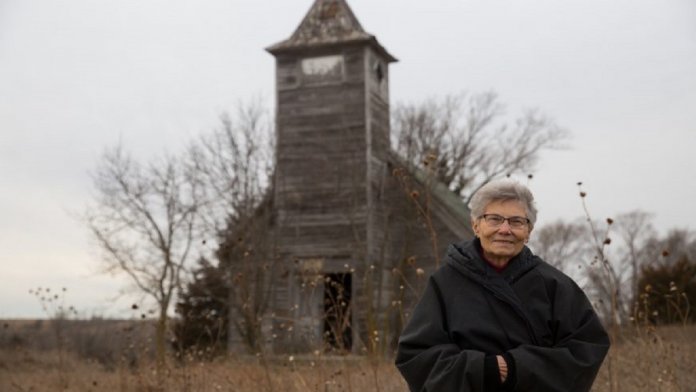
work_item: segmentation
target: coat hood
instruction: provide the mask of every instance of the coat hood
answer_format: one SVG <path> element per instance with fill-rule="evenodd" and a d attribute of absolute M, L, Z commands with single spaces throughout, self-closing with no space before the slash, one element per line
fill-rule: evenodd
<path fill-rule="evenodd" d="M 446 257 L 446 263 L 451 266 L 464 275 L 474 280 L 482 283 L 490 280 L 496 277 L 501 277 L 509 283 L 512 283 L 528 272 L 536 267 L 541 261 L 538 257 L 533 254 L 529 248 L 525 246 L 520 253 L 511 260 L 503 271 L 499 273 L 496 271 L 483 259 L 480 240 L 476 238 L 471 241 L 457 244 L 452 244 L 448 247 Z"/>

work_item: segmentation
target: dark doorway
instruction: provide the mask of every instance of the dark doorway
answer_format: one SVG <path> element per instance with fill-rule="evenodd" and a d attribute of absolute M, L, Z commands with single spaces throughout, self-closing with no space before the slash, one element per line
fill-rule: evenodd
<path fill-rule="evenodd" d="M 352 348 L 352 314 L 351 310 L 352 276 L 350 273 L 334 273 L 324 275 L 324 338 L 327 350 L 343 352 L 350 352 Z"/>

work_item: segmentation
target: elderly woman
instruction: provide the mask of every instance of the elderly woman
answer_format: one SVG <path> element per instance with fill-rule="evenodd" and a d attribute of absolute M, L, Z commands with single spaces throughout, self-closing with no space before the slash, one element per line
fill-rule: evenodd
<path fill-rule="evenodd" d="M 518 183 L 505 180 L 489 183 L 480 189 L 471 200 L 470 206 L 473 230 L 476 238 L 469 242 L 450 246 L 443 266 L 432 275 L 424 292 L 399 340 L 396 364 L 412 391 L 468 392 L 493 391 L 589 391 L 609 347 L 608 337 L 586 296 L 573 280 L 535 256 L 526 245 L 535 223 L 537 211 L 529 188 Z"/>

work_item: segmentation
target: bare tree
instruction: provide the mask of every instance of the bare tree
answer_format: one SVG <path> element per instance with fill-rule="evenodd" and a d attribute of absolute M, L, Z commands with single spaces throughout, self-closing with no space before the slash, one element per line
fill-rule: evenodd
<path fill-rule="evenodd" d="M 538 228 L 535 228 L 531 237 L 530 246 L 538 256 L 551 265 L 568 273 L 572 267 L 582 263 L 587 257 L 589 252 L 588 245 L 589 239 L 587 230 L 584 222 L 580 221 L 567 222 L 559 220 Z"/>
<path fill-rule="evenodd" d="M 109 271 L 126 274 L 137 288 L 156 302 L 158 306 L 158 317 L 156 327 L 156 344 L 157 362 L 160 367 L 164 364 L 169 310 L 176 289 L 180 287 L 185 267 L 188 262 L 196 235 L 195 226 L 200 199 L 198 188 L 188 173 L 173 156 L 168 156 L 160 160 L 154 160 L 148 165 L 142 165 L 123 152 L 119 146 L 105 151 L 93 176 L 93 181 L 96 192 L 93 205 L 88 208 L 84 216 L 86 223 L 103 255 Z"/>
<path fill-rule="evenodd" d="M 238 217 L 248 217 L 252 215 L 269 188 L 274 167 L 274 140 L 273 128 L 263 107 L 259 103 L 239 104 L 236 115 L 222 114 L 221 119 L 221 127 L 193 142 L 190 147 L 187 163 L 205 197 L 200 213 L 205 232 L 219 234 L 225 232 L 230 222 Z"/>
<path fill-rule="evenodd" d="M 250 352 L 259 352 L 262 340 L 261 328 L 262 317 L 268 306 L 274 261 L 274 245 L 268 232 L 271 209 L 269 194 L 274 166 L 274 139 L 273 128 L 262 106 L 257 103 L 239 105 L 235 116 L 223 115 L 221 119 L 222 126 L 210 134 L 203 137 L 190 146 L 189 165 L 196 176 L 199 185 L 205 195 L 205 201 L 202 205 L 201 214 L 205 232 L 215 234 L 213 241 L 221 272 L 225 274 L 228 285 L 229 325 L 235 329 L 227 336 L 240 336 Z"/>
<path fill-rule="evenodd" d="M 584 221 L 567 222 L 560 220 L 535 229 L 530 245 L 535 253 L 551 264 L 578 278 L 586 281 L 586 286 L 598 312 L 606 322 L 618 325 L 626 323 L 631 315 L 641 289 L 638 285 L 642 269 L 649 265 L 668 266 L 683 258 L 696 257 L 696 241 L 691 233 L 685 230 L 672 230 L 664 237 L 659 237 L 652 225 L 652 214 L 638 210 L 617 215 L 616 219 L 608 218 L 603 222 L 591 219 L 588 212 Z M 584 269 L 582 274 L 578 275 L 568 262 L 573 260 L 579 262 Z M 581 192 L 581 197 L 585 199 L 585 192 Z"/>
<path fill-rule="evenodd" d="M 616 225 L 618 233 L 623 241 L 624 248 L 622 252 L 622 266 L 630 271 L 630 280 L 628 289 L 625 292 L 627 297 L 625 302 L 630 303 L 634 303 L 639 292 L 638 285 L 639 275 L 640 269 L 645 262 L 645 253 L 641 252 L 642 245 L 649 239 L 655 237 L 656 234 L 651 222 L 652 214 L 639 210 L 635 210 L 630 212 L 618 215 L 616 219 Z"/>
<path fill-rule="evenodd" d="M 594 268 L 602 265 L 597 258 L 587 261 L 587 276 L 597 297 L 601 299 L 608 299 L 615 295 L 614 308 L 617 323 L 625 323 L 632 314 L 632 308 L 640 291 L 638 287 L 639 276 L 642 267 L 654 261 L 659 261 L 665 259 L 659 255 L 669 246 L 659 240 L 651 222 L 652 215 L 643 211 L 635 210 L 617 215 L 615 219 L 607 219 L 606 233 L 602 231 L 600 222 L 595 222 L 590 226 L 595 231 L 594 238 L 602 244 L 595 244 L 595 250 L 601 245 L 603 249 L 601 255 L 604 259 L 604 268 Z M 607 315 L 611 314 L 610 302 L 602 300 L 598 305 L 600 313 Z M 595 255 L 600 255 L 600 251 L 595 251 Z M 609 227 L 614 234 L 610 235 Z"/>
<path fill-rule="evenodd" d="M 442 99 L 431 99 L 419 104 L 403 104 L 396 107 L 393 114 L 393 144 L 397 152 L 415 167 L 420 167 L 422 163 L 432 160 L 436 177 L 467 202 L 476 190 L 493 179 L 518 172 L 529 173 L 534 167 L 542 150 L 561 147 L 561 142 L 566 139 L 567 133 L 552 121 L 535 111 L 528 111 L 511 126 L 502 121 L 503 107 L 497 100 L 496 94 L 488 92 L 468 96 L 464 94 L 447 96 Z"/>

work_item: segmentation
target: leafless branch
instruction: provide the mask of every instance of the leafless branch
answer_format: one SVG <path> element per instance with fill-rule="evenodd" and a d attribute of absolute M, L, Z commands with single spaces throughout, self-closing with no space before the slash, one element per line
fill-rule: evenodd
<path fill-rule="evenodd" d="M 546 149 L 560 148 L 568 134 L 550 119 L 533 110 L 526 113 L 510 127 L 503 120 L 503 107 L 497 100 L 496 94 L 489 92 L 469 95 L 464 94 L 447 96 L 442 99 L 431 99 L 419 104 L 403 104 L 396 107 L 393 118 L 393 144 L 397 152 L 416 168 L 429 156 L 437 157 L 434 164 L 436 177 L 467 202 L 478 189 L 495 178 L 518 172 L 528 173 L 533 170 L 541 152 Z"/>

